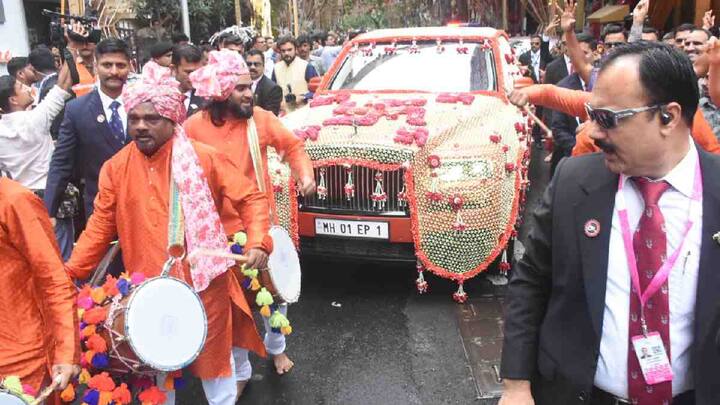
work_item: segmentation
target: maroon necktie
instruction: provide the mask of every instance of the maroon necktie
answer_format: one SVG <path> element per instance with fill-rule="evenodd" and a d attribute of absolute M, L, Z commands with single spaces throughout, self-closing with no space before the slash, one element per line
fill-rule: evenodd
<path fill-rule="evenodd" d="M 664 218 L 657 204 L 661 196 L 670 186 L 667 182 L 652 182 L 644 178 L 632 178 L 646 205 L 633 238 L 633 246 L 636 257 L 638 273 L 641 287 L 644 291 L 667 257 L 667 243 Z M 640 301 L 636 292 L 631 291 L 630 298 L 629 345 L 628 356 L 628 392 L 631 403 L 639 405 L 669 405 L 672 401 L 672 381 L 652 385 L 646 384 L 631 340 L 633 336 L 643 335 L 640 319 Z M 662 338 L 668 358 L 670 357 L 668 281 L 666 281 L 661 290 L 649 299 L 644 309 L 644 314 L 649 332 L 658 332 Z"/>

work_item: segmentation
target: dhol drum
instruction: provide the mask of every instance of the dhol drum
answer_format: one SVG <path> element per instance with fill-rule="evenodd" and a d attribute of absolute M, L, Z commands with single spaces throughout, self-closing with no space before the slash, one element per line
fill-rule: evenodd
<path fill-rule="evenodd" d="M 19 396 L 11 392 L 0 387 L 0 405 L 28 405 L 29 403 L 24 400 Z"/>
<path fill-rule="evenodd" d="M 151 374 L 181 369 L 194 361 L 201 351 L 205 343 L 207 331 L 207 318 L 202 301 L 198 295 L 187 283 L 174 278 L 161 276 L 147 280 L 138 286 L 129 294 L 122 298 L 118 296 L 111 302 L 103 333 L 109 347 L 110 371 L 123 373 L 127 372 Z"/>
<path fill-rule="evenodd" d="M 298 255 L 291 237 L 285 229 L 279 226 L 272 226 L 269 233 L 273 240 L 274 248 L 268 259 L 268 271 L 260 272 L 262 284 L 275 296 L 282 302 L 290 304 L 295 303 L 299 300 L 301 291 L 301 269 Z"/>

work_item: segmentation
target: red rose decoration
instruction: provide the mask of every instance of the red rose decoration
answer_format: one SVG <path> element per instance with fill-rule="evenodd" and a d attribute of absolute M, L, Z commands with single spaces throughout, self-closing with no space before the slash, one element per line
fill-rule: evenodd
<path fill-rule="evenodd" d="M 435 169 L 439 167 L 440 167 L 441 163 L 439 156 L 435 155 L 431 155 L 427 157 L 427 162 L 430 168 Z"/>
<path fill-rule="evenodd" d="M 505 59 L 508 64 L 512 64 L 514 63 L 514 59 L 513 55 L 509 54 L 505 54 Z"/>
<path fill-rule="evenodd" d="M 513 172 L 516 168 L 514 163 L 506 163 L 505 166 L 506 171 L 509 172 Z"/>
<path fill-rule="evenodd" d="M 464 204 L 464 199 L 460 194 L 456 194 L 452 196 L 451 196 L 448 201 L 451 207 L 454 211 L 457 211 L 461 209 Z"/>
<path fill-rule="evenodd" d="M 501 135 L 497 134 L 491 134 L 489 138 L 491 142 L 496 143 L 498 143 L 502 140 Z"/>

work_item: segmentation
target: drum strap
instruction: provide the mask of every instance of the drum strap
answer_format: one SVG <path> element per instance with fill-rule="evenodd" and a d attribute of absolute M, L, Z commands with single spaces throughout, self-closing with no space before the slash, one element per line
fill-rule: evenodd
<path fill-rule="evenodd" d="M 264 179 L 264 170 L 260 145 L 256 126 L 253 118 L 252 117 L 248 119 L 247 128 L 248 143 L 259 190 L 265 194 L 266 189 Z"/>
<path fill-rule="evenodd" d="M 266 193 L 266 187 L 264 179 L 264 173 L 265 173 L 257 129 L 253 118 L 248 118 L 247 129 L 248 144 L 258 186 L 258 188 L 262 193 Z M 271 225 L 275 223 L 272 208 L 270 208 L 269 217 Z"/>
<path fill-rule="evenodd" d="M 170 182 L 170 188 L 168 232 L 168 247 L 177 246 L 184 246 L 184 218 L 183 216 L 179 190 L 175 181 L 171 179 Z"/>

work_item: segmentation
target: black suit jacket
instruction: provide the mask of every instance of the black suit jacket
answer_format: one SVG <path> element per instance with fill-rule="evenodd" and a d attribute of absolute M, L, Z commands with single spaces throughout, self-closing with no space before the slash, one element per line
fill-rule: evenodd
<path fill-rule="evenodd" d="M 272 112 L 277 116 L 279 113 L 283 96 L 281 87 L 264 75 L 263 74 L 255 89 L 255 105 Z"/>
<path fill-rule="evenodd" d="M 564 157 L 570 156 L 573 148 L 576 142 L 576 130 L 578 126 L 578 122 L 576 117 L 568 115 L 558 111 L 552 111 L 551 127 L 554 141 L 554 147 L 551 166 L 551 174 L 553 173 L 559 161 Z M 574 73 L 561 80 L 556 86 L 576 90 L 583 90 L 582 82 L 578 74 Z"/>
<path fill-rule="evenodd" d="M 208 100 L 205 99 L 196 95 L 195 89 L 193 89 L 191 93 L 190 100 L 187 110 L 187 114 L 186 117 L 188 118 L 195 113 L 203 108 L 207 104 Z"/>
<path fill-rule="evenodd" d="M 555 59 L 546 66 L 546 70 L 544 84 L 556 84 L 569 75 L 567 67 L 564 56 L 561 55 Z"/>
<path fill-rule="evenodd" d="M 578 405 L 586 403 L 592 389 L 598 360 L 606 292 L 609 241 L 618 177 L 606 168 L 601 153 L 562 160 L 538 207 L 531 217 L 531 229 L 523 258 L 516 265 L 506 293 L 505 332 L 501 376 L 510 379 L 531 380 L 536 405 Z M 720 228 L 720 178 L 711 174 L 720 172 L 720 157 L 706 153 L 698 148 L 703 175 L 703 219 L 695 317 L 692 371 L 694 377 L 697 405 L 720 405 L 720 352 L 718 348 L 720 321 L 720 273 L 716 264 L 720 261 L 720 246 L 712 237 Z M 600 234 L 593 238 L 584 235 L 584 223 L 595 218 L 600 224 Z"/>
<path fill-rule="evenodd" d="M 549 50 L 549 41 L 542 41 L 540 51 L 540 56 L 539 67 L 541 70 L 545 70 L 548 63 L 552 61 L 552 56 Z M 537 76 L 533 77 L 536 82 L 540 82 L 539 81 L 540 72 L 534 72 L 534 68 L 531 63 L 532 62 L 531 51 L 528 51 L 520 55 L 519 62 L 523 65 L 532 67 L 533 73 Z"/>
<path fill-rule="evenodd" d="M 108 122 L 108 117 L 105 116 L 98 90 L 93 91 L 66 104 L 64 118 L 59 130 L 59 134 L 51 160 L 44 198 L 45 203 L 51 216 L 56 213 L 67 184 L 76 172 L 85 182 L 84 192 L 83 196 L 86 216 L 89 217 L 93 210 L 93 202 L 98 189 L 98 178 L 100 169 L 104 162 L 116 153 L 131 140 L 128 135 L 124 144 L 120 142 L 112 135 Z"/>

